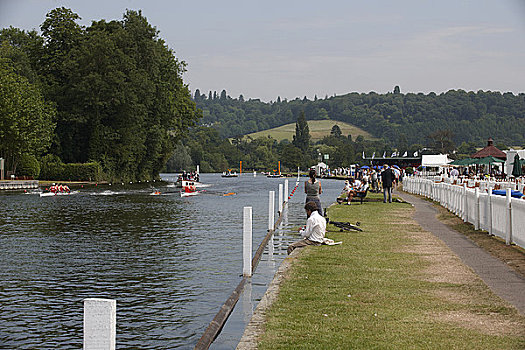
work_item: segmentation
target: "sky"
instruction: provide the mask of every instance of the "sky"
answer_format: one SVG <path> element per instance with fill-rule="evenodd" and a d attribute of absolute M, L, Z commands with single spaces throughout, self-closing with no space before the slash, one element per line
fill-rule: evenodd
<path fill-rule="evenodd" d="M 322 1 L 298 0 L 233 1 L 125 0 L 0 0 L 0 28 L 12 26 L 28 30 L 38 30 L 50 9 L 63 6 L 70 8 L 83 19 L 79 23 L 88 27 L 94 19 L 120 20 L 126 9 L 140 10 L 180 59 L 187 63 L 187 72 L 182 76 L 193 92 L 197 88 L 203 93 L 226 90 L 231 97 L 258 98 L 264 101 L 283 99 L 324 97 L 355 92 L 389 92 L 398 84 L 402 93 L 440 93 L 453 89 L 495 91 L 519 93 L 525 92 L 525 0 L 326 0 Z"/>

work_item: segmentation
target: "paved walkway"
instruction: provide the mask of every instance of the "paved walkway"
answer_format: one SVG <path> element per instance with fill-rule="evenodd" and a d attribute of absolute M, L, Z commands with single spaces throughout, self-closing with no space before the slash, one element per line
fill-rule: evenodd
<path fill-rule="evenodd" d="M 514 306 L 523 315 L 525 315 L 525 279 L 500 260 L 491 255 L 465 236 L 452 229 L 437 219 L 437 211 L 431 202 L 425 201 L 417 197 L 401 191 L 396 191 L 396 195 L 400 196 L 404 200 L 414 205 L 415 209 L 414 219 L 426 230 L 432 233 L 446 244 L 467 266 L 471 267 L 474 271 L 489 287 L 493 292 Z"/>

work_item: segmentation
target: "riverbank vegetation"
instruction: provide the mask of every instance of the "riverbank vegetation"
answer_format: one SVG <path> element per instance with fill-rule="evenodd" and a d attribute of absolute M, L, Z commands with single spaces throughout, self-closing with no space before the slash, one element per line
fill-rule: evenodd
<path fill-rule="evenodd" d="M 329 225 L 327 236 L 344 244 L 337 246 L 311 247 L 302 252 L 290 272 L 289 278 L 282 284 L 278 298 L 271 308 L 264 333 L 258 345 L 258 349 L 368 349 L 373 348 L 396 349 L 414 348 L 453 349 L 522 349 L 525 345 L 525 318 L 498 297 L 439 240 L 416 224 L 411 217 L 413 209 L 408 203 L 384 204 L 380 202 L 368 202 L 362 205 L 334 206 L 329 209 L 329 218 L 342 221 L 361 221 L 364 232 L 342 232 Z"/>
<path fill-rule="evenodd" d="M 0 155 L 6 159 L 7 170 L 22 175 L 17 170 L 20 160 L 36 158 L 40 160 L 47 154 L 57 157 L 64 163 L 99 163 L 104 179 L 145 180 L 156 178 L 173 152 L 177 142 L 190 126 L 194 126 L 200 115 L 182 78 L 186 63 L 177 59 L 156 30 L 140 12 L 128 10 L 121 20 L 99 20 L 86 27 L 77 24 L 81 16 L 66 8 L 56 8 L 48 13 L 40 28 L 41 34 L 11 27 L 0 30 L 0 70 L 2 94 L 0 100 Z"/>

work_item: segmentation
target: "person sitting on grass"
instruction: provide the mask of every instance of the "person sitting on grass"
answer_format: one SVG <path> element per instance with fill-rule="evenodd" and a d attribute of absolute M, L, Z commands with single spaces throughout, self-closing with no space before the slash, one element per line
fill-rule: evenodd
<path fill-rule="evenodd" d="M 319 214 L 317 204 L 312 201 L 305 204 L 305 208 L 307 216 L 307 221 L 306 226 L 300 229 L 299 231 L 303 239 L 292 244 L 287 248 L 287 253 L 290 254 L 294 249 L 304 247 L 310 245 L 318 246 L 323 243 L 326 231 L 326 219 Z"/>

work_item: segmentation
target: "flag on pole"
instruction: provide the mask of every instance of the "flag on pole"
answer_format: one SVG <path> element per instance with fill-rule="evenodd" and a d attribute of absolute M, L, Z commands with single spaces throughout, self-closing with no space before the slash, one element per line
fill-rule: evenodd
<path fill-rule="evenodd" d="M 396 156 L 396 152 L 393 152 L 391 155 L 392 158 Z"/>
<path fill-rule="evenodd" d="M 383 156 L 382 158 L 386 158 L 386 151 L 384 151 Z"/>
<path fill-rule="evenodd" d="M 414 157 L 417 157 L 418 156 L 418 152 L 416 150 L 413 154 Z"/>
<path fill-rule="evenodd" d="M 373 152 L 372 159 L 376 158 L 375 157 L 375 152 Z"/>
<path fill-rule="evenodd" d="M 407 157 L 408 155 L 407 151 L 405 151 L 403 155 L 403 157 Z"/>
<path fill-rule="evenodd" d="M 365 158 L 365 154 L 363 150 L 362 155 L 363 160 Z"/>

